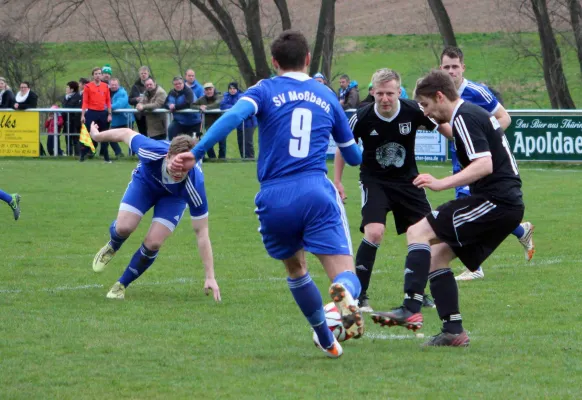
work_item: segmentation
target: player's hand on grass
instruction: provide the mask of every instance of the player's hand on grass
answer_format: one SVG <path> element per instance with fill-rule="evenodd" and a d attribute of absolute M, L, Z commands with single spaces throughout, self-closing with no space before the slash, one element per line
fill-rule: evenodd
<path fill-rule="evenodd" d="M 215 302 L 219 302 L 221 301 L 220 290 L 218 285 L 215 279 L 207 279 L 205 280 L 204 289 L 205 293 L 208 297 L 210 290 L 212 290 Z"/>
<path fill-rule="evenodd" d="M 340 182 L 342 181 L 335 181 L 334 184 L 344 204 L 347 197 L 345 194 L 345 190 L 343 184 Z"/>
<path fill-rule="evenodd" d="M 419 174 L 412 183 L 419 188 L 428 188 L 434 191 L 440 191 L 446 189 L 445 185 L 443 184 L 442 180 L 436 178 L 429 174 Z"/>

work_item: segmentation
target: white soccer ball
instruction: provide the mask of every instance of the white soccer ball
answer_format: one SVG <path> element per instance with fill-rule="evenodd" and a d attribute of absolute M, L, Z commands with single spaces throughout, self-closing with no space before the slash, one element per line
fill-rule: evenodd
<path fill-rule="evenodd" d="M 339 311 L 333 302 L 332 302 L 324 306 L 324 308 L 326 319 L 327 324 L 330 329 L 338 341 L 339 342 L 345 341 L 349 339 L 346 334 L 346 331 L 343 325 L 340 312 Z"/>

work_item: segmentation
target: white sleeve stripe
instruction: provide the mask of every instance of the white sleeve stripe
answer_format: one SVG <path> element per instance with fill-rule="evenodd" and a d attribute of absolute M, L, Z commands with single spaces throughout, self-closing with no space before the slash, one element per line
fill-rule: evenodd
<path fill-rule="evenodd" d="M 474 147 L 472 141 L 465 124 L 463 119 L 462 116 L 458 116 L 454 123 L 456 127 L 458 132 L 462 139 L 465 145 L 467 154 L 469 155 L 475 153 Z"/>
<path fill-rule="evenodd" d="M 131 144 L 133 140 L 133 139 L 138 135 L 134 133 L 130 138 L 129 143 L 128 145 L 131 150 Z"/>
<path fill-rule="evenodd" d="M 490 103 L 493 101 L 493 97 L 492 96 L 487 90 L 480 86 L 472 83 L 469 83 L 467 86 L 479 92 L 488 103 Z"/>
<path fill-rule="evenodd" d="M 502 104 L 498 102 L 494 109 L 490 112 L 490 113 L 494 115 L 499 109 L 501 105 Z"/>
<path fill-rule="evenodd" d="M 353 139 L 352 139 L 347 142 L 343 143 L 338 143 L 336 142 L 337 147 L 342 148 L 352 146 L 350 145 L 355 144 L 355 140 Z"/>
<path fill-rule="evenodd" d="M 468 155 L 469 160 L 471 160 L 471 161 L 479 158 L 488 157 L 492 157 L 491 152 L 487 151 L 487 152 L 476 153 L 474 154 Z"/>
<path fill-rule="evenodd" d="M 140 157 L 153 160 L 158 160 L 163 158 L 167 155 L 160 155 L 155 153 L 149 152 L 143 149 L 139 149 L 138 154 Z"/>
<path fill-rule="evenodd" d="M 350 128 L 352 131 L 352 133 L 358 121 L 357 115 L 355 112 L 354 115 L 350 118 L 349 122 Z"/>
<path fill-rule="evenodd" d="M 248 101 L 253 105 L 255 110 L 254 114 L 257 114 L 259 109 L 258 106 L 258 104 L 251 98 L 246 96 L 242 96 L 240 100 L 244 100 Z"/>
<path fill-rule="evenodd" d="M 194 205 L 197 207 L 201 206 L 203 203 L 201 198 L 198 193 L 195 189 L 189 177 L 188 177 L 186 181 L 186 185 L 185 185 L 191 199 Z"/>

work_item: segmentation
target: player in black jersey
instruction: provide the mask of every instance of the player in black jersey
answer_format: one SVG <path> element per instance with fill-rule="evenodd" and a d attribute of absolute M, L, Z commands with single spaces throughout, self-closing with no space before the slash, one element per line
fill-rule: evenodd
<path fill-rule="evenodd" d="M 496 118 L 478 106 L 461 100 L 450 77 L 446 72 L 434 70 L 417 85 L 416 98 L 424 109 L 425 114 L 441 123 L 449 121 L 453 129 L 453 136 L 458 158 L 463 168 L 459 173 L 439 180 L 428 174 L 420 174 L 413 182 L 418 187 L 439 191 L 469 184 L 472 196 L 457 199 L 442 205 L 407 231 L 408 251 L 406 262 L 404 290 L 407 294 L 403 306 L 388 312 L 373 313 L 372 317 L 376 323 L 389 326 L 400 325 L 416 331 L 422 326 L 421 304 L 426 282 L 430 279 L 430 289 L 435 301 L 438 314 L 443 323 L 443 331 L 426 342 L 424 346 L 469 346 L 469 338 L 463 329 L 459 306 L 457 285 L 449 265 L 452 260 L 458 257 L 469 270 L 475 271 L 523 219 L 524 209 L 519 172 L 505 135 Z"/>
<path fill-rule="evenodd" d="M 439 125 L 435 121 L 425 116 L 423 111 L 416 101 L 399 98 L 401 93 L 399 73 L 388 69 L 379 69 L 372 77 L 375 102 L 359 109 L 349 121 L 356 140 L 360 139 L 363 143 L 363 160 L 360 171 L 360 185 L 362 192 L 362 220 L 360 228 L 364 235 L 356 256 L 356 272 L 362 286 L 362 291 L 359 299 L 361 311 L 371 312 L 367 292 L 377 252 L 385 231 L 387 213 L 393 211 L 397 234 L 405 233 L 409 227 L 424 218 L 431 210 L 425 191 L 413 185 L 413 180 L 417 177 L 418 173 L 415 157 L 415 144 L 416 132 L 420 128 L 431 131 Z M 345 163 L 338 150 L 335 156 L 334 182 L 342 198 L 346 198 L 341 180 Z M 424 297 L 425 306 L 434 307 L 434 303 L 429 298 Z"/>

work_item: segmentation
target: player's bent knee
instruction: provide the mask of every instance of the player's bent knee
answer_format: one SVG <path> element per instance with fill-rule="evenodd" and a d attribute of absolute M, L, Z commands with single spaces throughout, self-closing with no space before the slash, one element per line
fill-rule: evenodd
<path fill-rule="evenodd" d="M 382 242 L 385 230 L 385 226 L 381 224 L 377 223 L 372 223 L 374 224 L 369 224 L 364 227 L 365 236 L 366 240 L 370 241 L 371 243 L 378 244 Z"/>
<path fill-rule="evenodd" d="M 435 236 L 434 232 L 425 217 L 422 220 L 411 226 L 407 230 L 406 234 L 408 243 L 423 243 L 430 242 Z"/>

